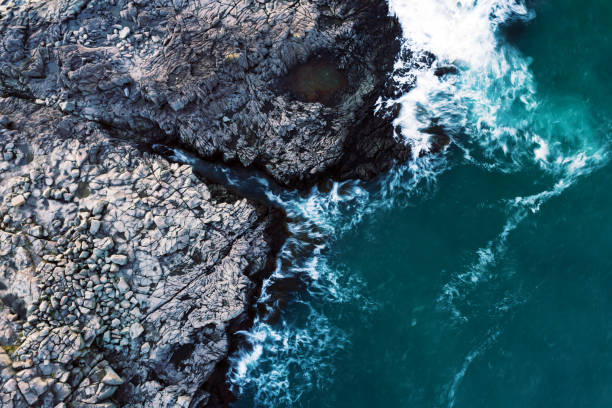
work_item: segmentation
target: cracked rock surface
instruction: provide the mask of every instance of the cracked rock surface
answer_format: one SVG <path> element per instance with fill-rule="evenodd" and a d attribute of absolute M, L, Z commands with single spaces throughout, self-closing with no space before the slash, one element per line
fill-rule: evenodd
<path fill-rule="evenodd" d="M 1 407 L 185 407 L 206 405 L 210 396 L 202 387 L 228 353 L 228 325 L 244 315 L 274 249 L 269 232 L 283 222 L 278 212 L 228 193 L 223 187 L 205 184 L 194 175 L 192 169 L 140 151 L 128 143 L 108 137 L 107 131 L 96 124 L 27 102 L 0 98 L 0 117 L 12 119 L 0 126 L 0 391 Z"/>
<path fill-rule="evenodd" d="M 404 160 L 410 153 L 405 146 L 396 144 L 390 124 L 372 113 L 399 48 L 399 25 L 390 17 L 384 0 L 264 0 L 5 0 L 0 3 L 0 94 L 18 96 L 121 129 L 129 129 L 140 139 L 173 141 L 187 146 L 205 158 L 215 158 L 263 169 L 281 184 L 293 185 L 330 172 L 340 177 L 370 177 L 389 168 L 396 159 Z"/>
<path fill-rule="evenodd" d="M 155 142 L 187 148 L 202 157 L 263 171 L 283 186 L 301 187 L 327 176 L 371 178 L 411 155 L 408 148 L 396 142 L 390 120 L 397 110 L 373 112 L 377 98 L 397 91 L 387 77 L 399 48 L 399 25 L 389 17 L 385 0 L 0 0 L 0 407 L 192 407 L 225 405 L 218 385 L 236 328 L 249 323 L 248 311 L 284 237 L 282 213 L 197 178 L 189 166 L 172 164 L 142 148 Z"/>

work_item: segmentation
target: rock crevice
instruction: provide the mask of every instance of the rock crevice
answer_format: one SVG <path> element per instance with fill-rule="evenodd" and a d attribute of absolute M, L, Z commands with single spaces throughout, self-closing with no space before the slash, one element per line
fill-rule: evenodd
<path fill-rule="evenodd" d="M 64 116 L 54 110 L 11 99 L 0 99 L 0 113 L 12 112 L 15 130 L 0 129 L 5 142 L 0 163 L 0 251 L 1 309 L 0 396 L 3 406 L 73 406 L 78 407 L 206 405 L 209 395 L 200 391 L 228 350 L 228 326 L 247 311 L 266 271 L 266 264 L 279 247 L 267 231 L 283 221 L 280 211 L 240 198 L 216 185 L 213 190 L 194 175 L 192 167 L 168 162 L 158 156 L 143 153 L 126 142 L 112 140 L 98 124 Z M 60 121 L 69 121 L 75 136 L 67 139 L 57 136 Z M 7 299 L 27 310 L 23 320 Z"/>

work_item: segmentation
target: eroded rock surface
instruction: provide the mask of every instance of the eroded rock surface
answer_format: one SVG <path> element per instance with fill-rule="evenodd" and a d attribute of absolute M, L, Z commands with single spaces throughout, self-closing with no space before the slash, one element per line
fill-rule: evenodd
<path fill-rule="evenodd" d="M 231 195 L 220 186 L 208 185 L 197 178 L 189 166 L 169 163 L 163 159 L 140 151 L 126 142 L 110 139 L 106 131 L 97 124 L 30 103 L 0 98 L 0 198 L 0 406 L 5 407 L 185 407 L 206 405 L 209 395 L 202 387 L 228 353 L 228 325 L 245 314 L 275 248 L 269 236 L 283 237 L 273 229 L 283 224 L 279 212 Z"/>
<path fill-rule="evenodd" d="M 396 158 L 405 159 L 409 154 L 408 149 L 395 143 L 390 124 L 371 113 L 398 50 L 399 26 L 389 17 L 385 0 L 305 0 L 301 1 L 209 0 L 9 0 L 0 4 L 0 93 L 30 99 L 87 119 L 130 130 L 140 139 L 170 139 L 188 146 L 204 157 L 212 157 L 264 169 L 281 184 L 293 184 L 312 179 L 318 174 L 331 172 L 340 177 L 370 177 L 389 167 Z M 311 69 L 307 66 L 328 67 L 324 69 Z"/>
<path fill-rule="evenodd" d="M 389 119 L 394 112 L 382 112 L 384 119 L 372 113 L 398 50 L 399 27 L 390 17 L 384 0 L 345 1 L 339 0 L 265 1 L 243 0 L 0 0 L 0 347 L 0 406 L 5 407 L 190 407 L 220 404 L 208 380 L 223 378 L 219 363 L 227 357 L 231 331 L 242 321 L 283 235 L 281 214 L 275 210 L 231 194 L 222 187 L 200 181 L 188 166 L 181 166 L 144 151 L 151 142 L 177 143 L 209 158 L 263 170 L 281 184 L 298 186 L 326 176 L 371 178 L 411 153 L 394 139 Z"/>

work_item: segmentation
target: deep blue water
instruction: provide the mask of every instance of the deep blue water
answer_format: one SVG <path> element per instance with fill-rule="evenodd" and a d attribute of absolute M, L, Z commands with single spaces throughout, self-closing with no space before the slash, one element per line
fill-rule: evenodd
<path fill-rule="evenodd" d="M 279 267 L 264 293 L 273 294 L 275 281 L 286 276 L 299 276 L 306 285 L 282 311 L 280 320 L 260 320 L 246 336 L 250 344 L 234 356 L 230 378 L 240 398 L 235 407 L 612 407 L 612 165 L 608 160 L 612 112 L 612 66 L 609 60 L 612 43 L 612 3 L 601 0 L 535 0 L 525 4 L 512 0 L 390 0 L 390 8 L 403 25 L 405 46 L 416 52 L 433 52 L 438 58 L 431 68 L 398 59 L 397 67 L 410 66 L 417 77 L 417 87 L 397 100 L 380 102 L 380 108 L 400 102 L 403 108 L 395 123 L 403 130 L 397 137 L 414 148 L 416 158 L 370 183 L 337 183 L 331 191 L 314 191 L 306 198 L 289 193 L 275 198 L 289 213 L 292 236 L 279 259 Z M 429 150 L 429 136 L 420 131 L 434 119 L 444 127 L 452 142 L 442 154 L 417 154 Z M 458 74 L 439 78 L 432 74 L 437 66 L 457 66 Z"/>

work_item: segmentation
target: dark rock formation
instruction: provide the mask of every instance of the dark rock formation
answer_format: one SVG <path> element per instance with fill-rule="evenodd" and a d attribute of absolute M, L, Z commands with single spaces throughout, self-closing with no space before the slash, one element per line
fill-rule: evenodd
<path fill-rule="evenodd" d="M 201 0 L 13 0 L 0 2 L 0 347 L 0 402 L 5 407 L 190 407 L 228 403 L 222 382 L 232 332 L 249 324 L 248 310 L 283 238 L 281 212 L 194 177 L 191 167 L 172 164 L 141 147 L 158 141 L 185 146 L 202 157 L 262 170 L 282 185 L 301 186 L 326 176 L 370 178 L 410 155 L 406 147 L 395 142 L 390 124 L 372 112 L 399 47 L 399 29 L 382 0 L 227 1 Z"/>
<path fill-rule="evenodd" d="M 52 1 L 17 1 L 5 7 L 0 22 L 0 93 L 37 100 L 84 118 L 135 132 L 141 140 L 173 140 L 189 147 L 205 158 L 218 158 L 264 169 L 282 185 L 311 180 L 318 174 L 339 166 L 343 177 L 370 176 L 388 167 L 395 158 L 403 158 L 408 153 L 394 143 L 389 126 L 370 113 L 399 48 L 399 26 L 387 16 L 387 5 L 382 0 L 348 1 L 333 0 L 283 1 L 148 0 L 144 1 L 112 0 L 103 1 L 56 0 Z M 354 163 L 366 163 L 368 168 L 351 171 Z M 361 130 L 357 138 L 351 137 L 356 127 Z"/>
<path fill-rule="evenodd" d="M 229 337 L 238 322 L 248 321 L 248 312 L 283 238 L 281 212 L 230 194 L 222 186 L 208 186 L 194 175 L 191 166 L 171 164 L 161 158 L 141 152 L 128 143 L 110 138 L 102 127 L 25 101 L 0 99 L 0 114 L 12 117 L 12 129 L 1 128 L 0 189 L 0 344 L 0 397 L 2 407 L 54 406 L 93 407 L 131 406 L 136 407 L 165 407 L 206 405 L 211 395 L 203 388 L 228 353 Z M 27 312 L 27 316 L 18 316 L 17 300 Z"/>

